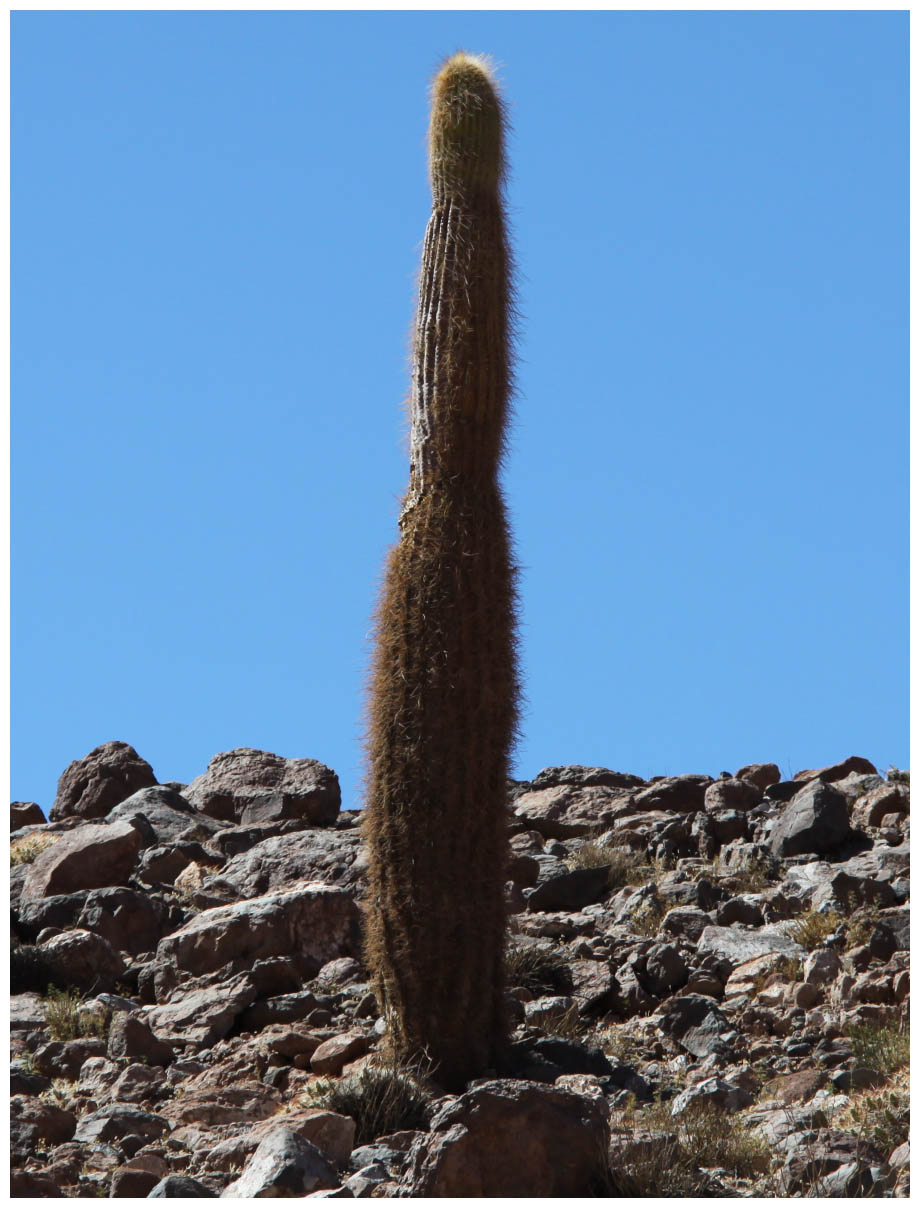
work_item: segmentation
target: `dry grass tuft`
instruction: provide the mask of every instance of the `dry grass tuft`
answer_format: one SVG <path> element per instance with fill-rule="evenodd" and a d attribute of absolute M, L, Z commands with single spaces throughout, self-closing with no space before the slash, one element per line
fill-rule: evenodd
<path fill-rule="evenodd" d="M 32 863 L 41 853 L 57 842 L 60 836 L 56 834 L 28 834 L 10 844 L 10 867 Z"/>
<path fill-rule="evenodd" d="M 553 993 L 567 993 L 571 988 L 571 977 L 567 964 L 555 950 L 538 945 L 526 945 L 507 948 L 505 956 L 505 971 L 506 983 L 509 987 L 520 986 L 538 995 Z"/>
<path fill-rule="evenodd" d="M 108 1025 L 108 1020 L 103 1012 L 87 1007 L 82 997 L 72 990 L 62 990 L 50 986 L 43 1007 L 46 1021 L 50 1035 L 57 1040 L 71 1040 L 83 1037 L 105 1036 Z"/>
<path fill-rule="evenodd" d="M 378 1137 L 399 1131 L 425 1128 L 431 1097 L 423 1083 L 424 1074 L 419 1069 L 399 1066 L 394 1063 L 364 1065 L 357 1073 L 341 1079 L 321 1078 L 309 1084 L 301 1099 L 303 1106 L 320 1107 L 352 1117 L 356 1123 L 355 1146 L 370 1143 Z"/>
<path fill-rule="evenodd" d="M 810 951 L 822 947 L 827 939 L 835 933 L 845 920 L 834 910 L 823 912 L 810 909 L 787 925 L 787 932 L 791 938 Z"/>

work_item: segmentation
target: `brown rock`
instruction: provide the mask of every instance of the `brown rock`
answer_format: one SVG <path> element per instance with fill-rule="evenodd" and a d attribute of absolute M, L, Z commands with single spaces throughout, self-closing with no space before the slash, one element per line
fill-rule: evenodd
<path fill-rule="evenodd" d="M 345 1166 L 354 1146 L 355 1122 L 351 1117 L 320 1109 L 308 1109 L 303 1111 L 286 1114 L 283 1119 L 284 1125 L 310 1142 L 334 1165 L 340 1168 Z M 250 1135 L 258 1144 L 278 1122 L 277 1118 L 254 1126 Z"/>
<path fill-rule="evenodd" d="M 91 1057 L 103 1057 L 105 1053 L 105 1041 L 100 1038 L 83 1038 L 69 1041 L 50 1041 L 40 1046 L 33 1054 L 33 1066 L 40 1073 L 51 1078 L 76 1078 L 84 1061 Z"/>
<path fill-rule="evenodd" d="M 776 763 L 754 763 L 740 768 L 735 774 L 736 778 L 746 780 L 763 790 L 780 781 L 782 776 Z"/>
<path fill-rule="evenodd" d="M 68 817 L 77 817 L 89 820 L 104 818 L 110 810 L 138 790 L 157 784 L 152 767 L 127 743 L 115 741 L 103 744 L 81 759 L 71 763 L 59 779 L 56 798 L 49 815 L 51 822 Z"/>
<path fill-rule="evenodd" d="M 174 1060 L 174 1053 L 171 1045 L 159 1039 L 153 1032 L 146 1020 L 127 1012 L 119 1011 L 114 1014 L 108 1033 L 108 1054 L 111 1058 L 118 1059 L 140 1060 L 156 1066 L 167 1066 Z"/>
<path fill-rule="evenodd" d="M 853 772 L 864 774 L 878 774 L 877 768 L 868 760 L 858 756 L 851 756 L 841 762 L 818 769 L 807 769 L 797 772 L 793 779 L 797 781 L 806 781 L 820 777 L 825 783 L 843 779 Z"/>
<path fill-rule="evenodd" d="M 74 1114 L 49 1102 L 25 1095 L 18 1095 L 10 1097 L 10 1123 L 30 1125 L 35 1128 L 37 1136 L 53 1145 L 68 1141 L 73 1137 L 77 1122 Z"/>
<path fill-rule="evenodd" d="M 766 1083 L 764 1090 L 765 1097 L 778 1100 L 784 1104 L 791 1104 L 810 1100 L 827 1082 L 828 1074 L 822 1070 L 802 1070 L 794 1073 L 777 1077 Z"/>
<path fill-rule="evenodd" d="M 310 1059 L 310 1067 L 314 1073 L 321 1074 L 338 1075 L 346 1063 L 364 1054 L 368 1046 L 366 1037 L 363 1033 L 351 1032 L 333 1037 L 317 1046 Z"/>
<path fill-rule="evenodd" d="M 713 782 L 710 776 L 691 774 L 686 774 L 681 776 L 656 778 L 635 795 L 635 803 L 638 810 L 662 810 L 667 812 L 694 813 L 704 808 L 705 791 Z"/>
<path fill-rule="evenodd" d="M 595 1102 L 558 1088 L 517 1080 L 487 1081 L 448 1104 L 435 1115 L 430 1130 L 414 1143 L 408 1159 L 404 1188 L 412 1196 L 455 1197 L 516 1197 L 587 1196 L 599 1193 L 605 1177 L 609 1127 L 605 1114 Z"/>
<path fill-rule="evenodd" d="M 715 780 L 705 788 L 704 803 L 706 811 L 729 810 L 747 810 L 756 805 L 762 798 L 762 790 L 750 780 L 738 777 Z"/>
<path fill-rule="evenodd" d="M 348 893 L 337 887 L 316 882 L 301 882 L 279 891 L 231 905 L 204 910 L 179 929 L 161 940 L 157 950 L 157 963 L 173 963 L 178 969 L 194 974 L 207 973 L 237 959 L 253 961 L 274 956 L 291 955 L 305 967 L 312 964 L 314 972 L 328 960 L 351 953 L 357 941 L 358 909 Z"/>
<path fill-rule="evenodd" d="M 212 884 L 231 886 L 239 898 L 250 898 L 288 887 L 299 881 L 320 882 L 337 885 L 352 890 L 360 884 L 366 867 L 366 860 L 360 833 L 326 828 L 316 828 L 272 837 L 231 858 L 212 880 Z"/>
<path fill-rule="evenodd" d="M 50 973 L 50 979 L 53 984 L 76 987 L 85 991 L 102 992 L 112 989 L 125 970 L 125 962 L 119 953 L 101 936 L 79 928 L 73 928 L 59 933 L 40 945 L 40 951 Z"/>
<path fill-rule="evenodd" d="M 591 834 L 600 826 L 611 826 L 616 819 L 634 811 L 629 789 L 598 785 L 583 786 L 563 784 L 529 791 L 518 796 L 514 804 L 514 815 L 532 829 L 549 838 L 565 838 Z"/>
<path fill-rule="evenodd" d="M 32 864 L 24 885 L 21 899 L 23 903 L 50 896 L 126 883 L 137 859 L 140 848 L 140 837 L 136 829 L 127 822 L 80 826 L 61 835 L 53 845 L 38 855 Z"/>
<path fill-rule="evenodd" d="M 43 812 L 36 802 L 11 802 L 11 820 L 10 831 L 13 832 L 24 826 L 43 825 L 46 821 Z"/>
<path fill-rule="evenodd" d="M 889 813 L 899 816 L 909 813 L 909 790 L 907 786 L 899 783 L 888 783 L 873 790 L 856 800 L 851 809 L 851 825 L 862 828 L 881 826 Z"/>
<path fill-rule="evenodd" d="M 305 758 L 287 759 L 271 753 L 250 748 L 239 748 L 213 756 L 204 774 L 191 782 L 182 794 L 196 809 L 213 817 L 230 822 L 257 823 L 296 819 L 307 825 L 326 826 L 334 824 L 339 814 L 341 795 L 338 779 L 333 771 L 316 760 Z"/>

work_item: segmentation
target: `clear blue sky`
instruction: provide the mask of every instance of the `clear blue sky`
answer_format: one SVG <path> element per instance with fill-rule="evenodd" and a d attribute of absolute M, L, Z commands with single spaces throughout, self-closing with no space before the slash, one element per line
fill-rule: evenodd
<path fill-rule="evenodd" d="M 12 14 L 13 290 L 12 796 L 49 806 L 65 765 L 108 739 L 129 741 L 163 779 L 191 780 L 216 752 L 243 745 L 323 760 L 340 774 L 346 808 L 360 804 L 362 694 L 373 602 L 407 476 L 403 407 L 416 266 L 429 205 L 424 149 L 428 81 L 441 56 L 460 48 L 496 56 L 512 110 L 510 207 L 520 278 L 520 391 L 506 482 L 522 568 L 522 643 L 527 702 L 517 775 L 560 763 L 598 764 L 643 775 L 730 771 L 749 761 L 775 760 L 786 774 L 860 752 L 882 766 L 908 764 L 907 572 L 908 412 L 908 14 L 899 12 L 321 13 L 19 12 Z"/>

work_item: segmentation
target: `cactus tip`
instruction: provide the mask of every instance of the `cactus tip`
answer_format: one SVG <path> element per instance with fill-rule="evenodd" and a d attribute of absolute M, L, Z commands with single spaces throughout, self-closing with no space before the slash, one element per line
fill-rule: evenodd
<path fill-rule="evenodd" d="M 474 184 L 496 187 L 501 177 L 503 166 L 503 136 L 505 117 L 494 65 L 487 56 L 459 51 L 447 58 L 438 70 L 432 85 L 432 115 L 429 142 L 433 180 L 469 185 Z"/>

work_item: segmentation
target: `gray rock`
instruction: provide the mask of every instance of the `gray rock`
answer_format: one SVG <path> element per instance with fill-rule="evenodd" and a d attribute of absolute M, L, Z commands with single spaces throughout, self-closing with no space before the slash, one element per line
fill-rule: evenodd
<path fill-rule="evenodd" d="M 241 975 L 221 984 L 218 991 L 214 988 L 205 988 L 182 994 L 175 999 L 152 1009 L 144 1015 L 146 1022 L 157 1037 L 168 1044 L 190 1044 L 207 1048 L 226 1036 L 237 1020 L 256 998 L 256 989 L 248 975 Z"/>
<path fill-rule="evenodd" d="M 170 1174 L 161 1179 L 148 1194 L 146 1198 L 218 1198 L 213 1191 L 197 1180 L 188 1176 Z"/>
<path fill-rule="evenodd" d="M 165 909 L 161 903 L 150 898 L 147 894 L 119 886 L 92 890 L 87 893 L 76 921 L 76 926 L 100 935 L 119 951 L 134 954 L 153 951 L 168 923 Z"/>
<path fill-rule="evenodd" d="M 232 961 L 241 959 L 252 961 L 277 956 L 292 956 L 311 975 L 329 960 L 353 953 L 358 942 L 358 909 L 350 894 L 337 887 L 316 882 L 301 882 L 283 889 L 242 902 L 201 911 L 182 927 L 162 939 L 157 950 L 157 964 L 172 964 L 178 969 L 194 975 L 210 972 Z"/>
<path fill-rule="evenodd" d="M 636 793 L 634 798 L 637 809 L 641 811 L 660 810 L 668 812 L 693 813 L 704 808 L 706 790 L 712 783 L 712 778 L 704 775 L 688 774 L 680 776 L 656 778 L 649 782 L 646 787 Z"/>
<path fill-rule="evenodd" d="M 702 995 L 688 994 L 670 1000 L 661 1016 L 661 1030 L 694 1056 L 702 1058 L 712 1053 L 717 1054 L 727 1052 L 729 1046 L 724 1038 L 732 1030 L 729 1021 L 712 999 Z"/>
<path fill-rule="evenodd" d="M 770 848 L 776 856 L 784 858 L 807 853 L 825 854 L 837 850 L 850 835 L 849 812 L 846 797 L 831 786 L 820 781 L 815 781 L 808 784 L 795 795 L 782 813 L 770 836 Z"/>
<path fill-rule="evenodd" d="M 707 927 L 711 926 L 713 922 L 713 916 L 696 906 L 689 905 L 674 907 L 665 914 L 660 930 L 669 935 L 686 939 L 694 943 L 698 941 Z"/>
<path fill-rule="evenodd" d="M 341 795 L 338 779 L 333 771 L 316 760 L 304 758 L 287 759 L 271 753 L 250 748 L 239 748 L 213 756 L 206 771 L 188 785 L 183 795 L 196 809 L 220 820 L 250 824 L 291 819 L 299 820 L 305 825 L 321 826 L 334 824 L 339 814 Z"/>
<path fill-rule="evenodd" d="M 121 956 L 104 937 L 82 929 L 72 929 L 56 934 L 39 947 L 52 983 L 58 986 L 75 987 L 82 990 L 99 992 L 112 989 L 125 972 L 125 962 Z"/>
<path fill-rule="evenodd" d="M 753 1095 L 741 1087 L 732 1085 L 718 1077 L 712 1077 L 691 1085 L 677 1095 L 672 1102 L 671 1111 L 672 1116 L 677 1116 L 702 1107 L 711 1108 L 730 1113 L 736 1112 L 752 1105 L 754 1101 Z"/>
<path fill-rule="evenodd" d="M 323 828 L 303 830 L 267 839 L 229 860 L 215 877 L 207 883 L 230 887 L 240 898 L 251 898 L 285 887 L 299 881 L 318 881 L 354 890 L 361 882 L 367 864 L 360 833 Z"/>
<path fill-rule="evenodd" d="M 561 783 L 532 789 L 522 793 L 515 799 L 514 812 L 516 818 L 545 837 L 561 839 L 594 834 L 599 826 L 611 826 L 617 819 L 636 812 L 628 789 L 601 785 L 584 785 Z"/>
<path fill-rule="evenodd" d="M 698 956 L 713 955 L 727 972 L 753 958 L 770 953 L 779 953 L 785 956 L 803 958 L 805 954 L 804 948 L 789 937 L 784 930 L 785 924 L 768 924 L 755 930 L 748 930 L 740 925 L 724 927 L 710 925 L 703 930 L 697 945 Z"/>
<path fill-rule="evenodd" d="M 240 1176 L 223 1190 L 221 1198 L 301 1197 L 323 1188 L 330 1189 L 339 1187 L 340 1180 L 335 1170 L 314 1144 L 292 1129 L 280 1126 L 268 1133 L 246 1163 Z"/>
<path fill-rule="evenodd" d="M 71 763 L 59 779 L 56 798 L 49 815 L 51 821 L 72 817 L 92 820 L 104 818 L 113 809 L 137 790 L 156 785 L 156 779 L 151 766 L 127 743 L 115 741 L 102 744 L 81 759 Z"/>
<path fill-rule="evenodd" d="M 89 1144 L 96 1144 L 104 1142 L 115 1142 L 130 1135 L 142 1137 L 147 1143 L 156 1140 L 169 1130 L 168 1121 L 161 1116 L 122 1104 L 113 1103 L 81 1118 L 74 1134 L 74 1140 Z"/>

